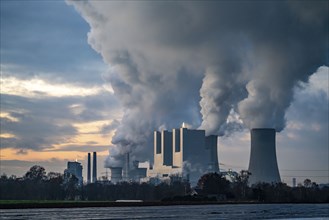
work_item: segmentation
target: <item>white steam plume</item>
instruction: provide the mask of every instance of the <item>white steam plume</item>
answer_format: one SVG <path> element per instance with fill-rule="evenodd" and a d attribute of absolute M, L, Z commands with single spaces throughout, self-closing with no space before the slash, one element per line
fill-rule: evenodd
<path fill-rule="evenodd" d="M 105 62 L 112 67 L 107 79 L 112 85 L 115 94 L 120 99 L 125 110 L 124 117 L 112 141 L 123 151 L 133 151 L 144 159 L 152 155 L 152 131 L 162 126 L 169 128 L 178 127 L 184 122 L 191 124 L 193 128 L 200 127 L 206 130 L 207 134 L 225 134 L 226 130 L 231 130 L 227 119 L 231 111 L 239 113 L 244 124 L 250 128 L 257 127 L 273 127 L 279 131 L 283 129 L 285 124 L 284 115 L 292 100 L 292 89 L 300 81 L 307 82 L 308 78 L 319 66 L 328 65 L 328 1 L 268 1 L 264 2 L 222 1 L 157 1 L 153 2 L 147 1 L 69 1 L 81 14 L 91 27 L 88 37 L 90 45 L 101 54 Z"/>

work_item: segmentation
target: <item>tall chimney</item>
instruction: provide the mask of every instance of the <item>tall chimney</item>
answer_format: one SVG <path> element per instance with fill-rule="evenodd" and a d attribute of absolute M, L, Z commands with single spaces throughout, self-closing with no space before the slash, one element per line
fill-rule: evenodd
<path fill-rule="evenodd" d="M 249 178 L 249 183 L 254 184 L 258 182 L 265 182 L 269 183 L 280 182 L 280 176 L 278 168 L 276 153 L 276 133 L 275 129 L 269 128 L 255 128 L 251 130 L 251 148 L 249 166 L 249 172 L 251 172 L 251 176 Z"/>
<path fill-rule="evenodd" d="M 91 183 L 91 155 L 92 154 L 88 153 L 88 160 L 87 164 L 88 162 L 87 167 L 87 182 L 88 184 Z"/>
<path fill-rule="evenodd" d="M 94 184 L 97 180 L 97 159 L 96 152 L 93 152 L 93 173 L 92 181 Z"/>

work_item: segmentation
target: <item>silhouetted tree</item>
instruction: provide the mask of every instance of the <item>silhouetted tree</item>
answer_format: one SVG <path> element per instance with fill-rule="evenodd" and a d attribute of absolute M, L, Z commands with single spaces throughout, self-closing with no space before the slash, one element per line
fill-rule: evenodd
<path fill-rule="evenodd" d="M 233 182 L 232 184 L 231 182 L 232 188 L 232 192 L 235 198 L 245 199 L 248 189 L 249 189 L 248 184 L 249 177 L 251 173 L 249 171 L 245 170 L 241 170 L 239 174 L 240 175 L 237 175 Z"/>
<path fill-rule="evenodd" d="M 227 194 L 230 186 L 230 182 L 227 180 L 221 175 L 217 173 L 206 173 L 208 174 L 204 174 L 199 180 L 197 186 L 201 189 L 203 194 Z"/>
<path fill-rule="evenodd" d="M 63 185 L 66 197 L 66 199 L 70 200 L 74 199 L 78 196 L 79 192 L 78 187 L 79 179 L 74 175 L 70 173 L 66 173 L 64 177 L 64 181 Z"/>
<path fill-rule="evenodd" d="M 209 173 L 202 176 L 199 181 L 198 185 L 201 191 L 205 196 L 195 197 L 187 194 L 191 191 L 189 183 L 173 177 L 169 183 L 162 183 L 155 185 L 148 183 L 122 182 L 115 185 L 107 181 L 88 184 L 85 186 L 79 186 L 77 178 L 73 175 L 66 176 L 66 178 L 60 173 L 49 172 L 47 176 L 44 168 L 36 165 L 29 169 L 22 179 L 13 175 L 9 177 L 4 174 L 0 176 L 0 200 L 20 199 L 29 200 L 61 200 L 65 199 L 104 200 L 114 201 L 120 199 L 162 200 L 171 201 L 209 201 L 209 195 L 221 195 L 225 194 L 228 199 L 234 198 L 238 201 L 248 199 L 263 202 L 329 202 L 329 187 L 324 187 L 320 188 L 317 184 L 309 180 L 304 181 L 305 186 L 301 185 L 297 187 L 292 188 L 283 183 L 259 183 L 249 187 L 247 183 L 249 174 L 247 172 L 241 171 L 234 182 L 230 183 L 224 177 L 217 173 Z"/>
<path fill-rule="evenodd" d="M 25 179 L 33 180 L 34 181 L 38 181 L 45 180 L 46 178 L 46 172 L 44 168 L 41 166 L 35 165 L 31 167 L 29 171 L 27 171 L 27 172 L 24 176 Z"/>
<path fill-rule="evenodd" d="M 304 187 L 309 188 L 312 186 L 312 181 L 309 179 L 305 179 L 303 183 L 304 183 Z"/>
<path fill-rule="evenodd" d="M 58 200 L 63 199 L 65 198 L 65 194 L 64 190 L 62 186 L 64 179 L 63 174 L 60 173 L 50 172 L 47 175 L 47 180 L 45 181 L 46 187 L 46 189 L 45 189 L 48 196 L 47 199 L 54 200 Z"/>

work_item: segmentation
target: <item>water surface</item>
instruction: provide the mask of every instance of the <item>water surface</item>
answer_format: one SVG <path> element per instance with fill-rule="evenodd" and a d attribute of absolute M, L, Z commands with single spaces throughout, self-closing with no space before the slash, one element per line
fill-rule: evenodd
<path fill-rule="evenodd" d="M 187 219 L 189 220 L 200 219 L 204 220 L 209 219 L 313 219 L 311 220 L 329 219 L 329 204 L 249 204 L 231 205 L 188 205 L 166 206 L 125 207 L 77 208 L 62 208 L 40 209 L 30 209 L 0 210 L 0 219 L 79 219 Z"/>

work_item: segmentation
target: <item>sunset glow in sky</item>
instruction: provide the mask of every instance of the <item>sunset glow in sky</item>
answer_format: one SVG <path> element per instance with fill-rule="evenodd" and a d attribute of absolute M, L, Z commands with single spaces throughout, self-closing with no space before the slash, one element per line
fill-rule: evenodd
<path fill-rule="evenodd" d="M 153 146 L 149 136 L 154 130 L 175 128 L 184 122 L 195 129 L 201 127 L 211 134 L 215 133 L 222 135 L 219 139 L 219 159 L 221 169 L 232 169 L 239 171 L 248 167 L 250 144 L 249 127 L 258 123 L 273 126 L 282 132 L 277 133 L 277 152 L 278 164 L 282 180 L 290 185 L 294 176 L 299 183 L 308 178 L 319 183 L 329 183 L 328 105 L 329 95 L 328 41 L 318 47 L 327 52 L 297 49 L 300 42 L 312 42 L 318 34 L 328 39 L 328 31 L 296 34 L 288 28 L 281 27 L 282 19 L 302 15 L 297 20 L 314 32 L 322 25 L 321 15 L 328 17 L 328 2 L 323 1 L 325 7 L 315 14 L 317 7 L 291 6 L 292 16 L 273 14 L 273 30 L 279 30 L 277 36 L 265 37 L 266 25 L 256 24 L 249 28 L 249 24 L 262 19 L 251 19 L 242 24 L 244 13 L 240 13 L 241 17 L 234 17 L 229 13 L 209 11 L 208 5 L 200 7 L 197 0 L 190 6 L 163 5 L 163 13 L 157 11 L 158 4 L 107 1 L 97 1 L 89 3 L 65 1 L 1 1 L 1 111 L 0 115 L 1 123 L 1 174 L 22 176 L 34 164 L 43 165 L 47 171 L 63 172 L 68 161 L 79 160 L 84 167 L 83 175 L 86 179 L 86 160 L 88 152 L 98 151 L 98 176 L 105 175 L 104 161 L 110 152 L 115 152 L 122 143 L 129 143 L 129 149 L 133 148 L 133 159 L 152 161 Z M 295 63 L 293 50 L 302 57 L 320 57 L 308 65 Z M 238 5 L 240 0 L 231 5 L 222 6 L 239 12 L 245 8 Z M 253 2 L 249 2 L 248 9 L 266 7 Z M 248 115 L 258 116 L 261 110 L 265 117 L 251 120 Z M 263 108 L 263 100 L 270 102 L 267 109 Z M 300 77 L 295 77 L 294 72 L 306 72 Z M 288 58 L 281 58 L 281 51 L 286 51 Z M 280 12 L 285 2 L 276 6 Z M 292 94 L 283 93 L 284 88 Z M 288 36 L 297 44 L 293 45 Z M 235 91 L 228 95 L 226 91 Z M 287 75 L 280 76 L 280 71 Z"/>

